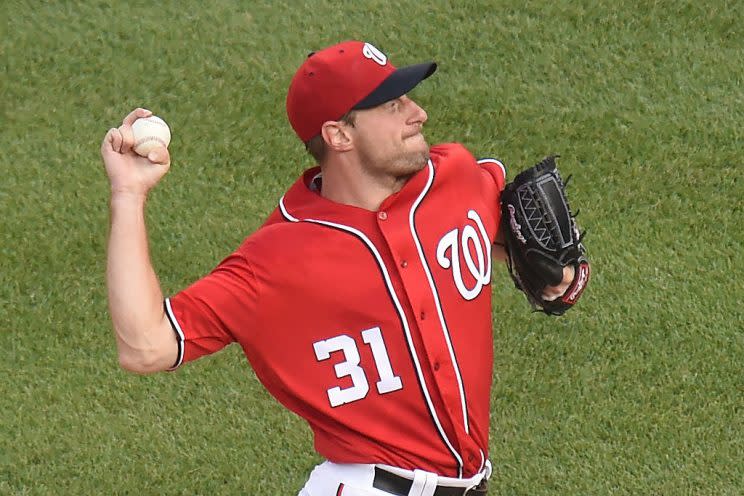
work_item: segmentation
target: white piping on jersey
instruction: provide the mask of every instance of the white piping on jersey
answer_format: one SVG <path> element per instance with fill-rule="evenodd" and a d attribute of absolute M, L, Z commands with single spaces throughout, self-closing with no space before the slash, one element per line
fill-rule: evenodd
<path fill-rule="evenodd" d="M 433 296 L 443 334 L 445 339 L 457 381 L 460 398 L 465 431 L 469 434 L 469 425 L 466 400 L 461 374 L 452 344 L 449 330 L 446 324 L 441 306 L 438 292 L 433 280 L 430 269 L 426 261 L 420 241 L 416 233 L 414 219 L 416 210 L 421 202 L 428 192 L 433 182 L 434 176 L 433 166 L 430 160 L 428 166 L 429 176 L 426 185 L 419 196 L 413 204 L 409 214 L 409 224 L 412 236 L 415 242 L 420 260 L 426 274 L 428 283 Z"/>
<path fill-rule="evenodd" d="M 388 270 L 377 249 L 370 239 L 360 231 L 352 227 L 341 224 L 311 218 L 299 219 L 289 214 L 284 204 L 283 195 L 279 202 L 280 210 L 285 217 L 292 222 L 309 222 L 336 228 L 350 233 L 361 239 L 373 254 L 383 274 L 383 278 L 400 319 L 403 325 L 408 345 L 412 351 L 411 355 L 413 359 L 417 375 L 421 385 L 427 405 L 438 431 L 451 453 L 458 462 L 458 477 L 462 477 L 463 461 L 461 456 L 450 442 L 439 420 L 426 383 L 412 338 L 408 322 L 389 276 Z"/>
<path fill-rule="evenodd" d="M 503 163 L 497 159 L 491 158 L 482 158 L 477 160 L 478 165 L 485 163 L 496 163 L 501 169 L 503 178 L 506 183 L 506 169 Z M 486 460 L 484 452 L 480 449 L 481 459 L 481 464 L 479 470 L 480 472 L 489 465 L 487 460 Z"/>
<path fill-rule="evenodd" d="M 166 314 L 176 332 L 178 341 L 178 356 L 175 364 L 171 368 L 171 370 L 175 369 L 181 365 L 184 357 L 184 348 L 185 336 L 173 312 L 170 302 L 170 298 L 164 298 Z"/>

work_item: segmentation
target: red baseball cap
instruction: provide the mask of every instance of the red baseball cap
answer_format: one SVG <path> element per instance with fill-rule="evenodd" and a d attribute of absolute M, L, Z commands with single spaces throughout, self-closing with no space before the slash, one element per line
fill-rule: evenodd
<path fill-rule="evenodd" d="M 434 73 L 437 67 L 436 63 L 430 62 L 397 68 L 389 62 L 386 55 L 369 43 L 358 41 L 347 41 L 310 54 L 293 78 L 287 94 L 286 109 L 290 123 L 301 140 L 305 142 L 320 133 L 324 122 L 338 119 L 351 110 L 370 108 L 399 97 L 410 91 L 419 83 Z"/>

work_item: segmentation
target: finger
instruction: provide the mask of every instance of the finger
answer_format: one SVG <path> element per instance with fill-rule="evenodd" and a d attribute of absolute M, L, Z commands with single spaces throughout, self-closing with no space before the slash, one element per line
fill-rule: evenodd
<path fill-rule="evenodd" d="M 573 282 L 575 275 L 575 268 L 572 264 L 563 268 L 563 284 L 568 285 L 572 282 Z"/>
<path fill-rule="evenodd" d="M 132 125 L 137 119 L 151 116 L 152 112 L 146 109 L 138 108 L 129 113 L 124 119 L 121 126 L 119 127 L 119 131 L 122 137 L 122 144 L 120 148 L 120 153 L 129 153 L 134 145 L 134 138 L 132 130 Z"/>
<path fill-rule="evenodd" d="M 138 118 L 142 118 L 151 116 L 153 114 L 150 110 L 142 108 L 136 108 L 125 117 L 122 123 L 123 126 L 131 126 Z"/>
<path fill-rule="evenodd" d="M 122 138 L 121 134 L 117 128 L 112 128 L 109 132 L 110 137 L 110 141 L 112 150 L 118 153 L 121 153 L 122 142 Z"/>
<path fill-rule="evenodd" d="M 547 301 L 552 301 L 563 296 L 570 286 L 574 279 L 575 275 L 575 268 L 572 266 L 567 266 L 563 268 L 563 279 L 558 285 L 552 286 L 547 286 L 543 291 L 543 298 Z"/>
<path fill-rule="evenodd" d="M 129 153 L 132 149 L 134 145 L 134 137 L 131 125 L 124 124 L 117 129 L 118 133 L 121 138 L 121 143 L 119 149 L 120 153 L 124 154 Z"/>
<path fill-rule="evenodd" d="M 107 131 L 107 132 L 102 141 L 101 146 L 101 152 L 102 154 L 106 154 L 108 152 L 112 149 L 112 134 L 115 129 L 116 128 L 112 128 Z"/>
<path fill-rule="evenodd" d="M 154 149 L 149 153 L 147 157 L 151 162 L 159 164 L 168 165 L 170 162 L 170 157 L 169 152 L 167 148 L 163 146 L 159 146 Z"/>
<path fill-rule="evenodd" d="M 544 300 L 548 301 L 552 301 L 556 299 L 561 296 L 562 296 L 563 292 L 559 290 L 555 287 L 549 286 L 543 291 L 542 295 Z"/>

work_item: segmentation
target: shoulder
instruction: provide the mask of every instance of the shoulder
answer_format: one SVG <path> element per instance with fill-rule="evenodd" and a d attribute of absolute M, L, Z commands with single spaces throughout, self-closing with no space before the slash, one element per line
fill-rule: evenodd
<path fill-rule="evenodd" d="M 496 158 L 481 158 L 476 161 L 482 171 L 492 177 L 501 190 L 502 190 L 506 183 L 507 172 L 504 163 L 500 160 Z"/>
<path fill-rule="evenodd" d="M 460 143 L 444 143 L 432 146 L 430 150 L 431 159 L 435 166 L 458 166 L 475 165 L 476 160 L 472 153 Z"/>
<path fill-rule="evenodd" d="M 271 222 L 266 223 L 260 228 L 245 239 L 238 249 L 238 253 L 255 267 L 270 267 L 274 264 L 285 264 L 288 259 L 305 260 L 310 252 L 314 253 L 334 240 L 337 232 L 318 223 L 299 221 L 285 218 L 280 214 L 276 217 L 272 213 Z"/>
<path fill-rule="evenodd" d="M 270 254 L 279 251 L 291 249 L 295 248 L 294 244 L 298 239 L 303 239 L 312 232 L 311 226 L 305 223 L 293 222 L 288 221 L 280 216 L 275 216 L 275 211 L 263 226 L 243 240 L 238 250 L 242 254 L 249 254 L 254 255 L 260 253 Z"/>
<path fill-rule="evenodd" d="M 448 175 L 452 174 L 459 178 L 470 177 L 477 178 L 490 177 L 499 185 L 503 187 L 506 179 L 506 167 L 501 160 L 491 157 L 477 158 L 473 153 L 460 143 L 445 143 L 432 146 L 430 152 L 432 162 L 438 174 Z"/>

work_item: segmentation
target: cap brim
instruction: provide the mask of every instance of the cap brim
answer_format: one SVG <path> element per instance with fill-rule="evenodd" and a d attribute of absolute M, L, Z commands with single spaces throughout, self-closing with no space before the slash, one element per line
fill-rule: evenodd
<path fill-rule="evenodd" d="M 437 70 L 437 64 L 433 62 L 429 62 L 398 68 L 389 76 L 374 90 L 367 96 L 353 107 L 353 109 L 367 109 L 381 104 L 399 97 L 409 92 L 422 81 L 432 75 Z"/>

